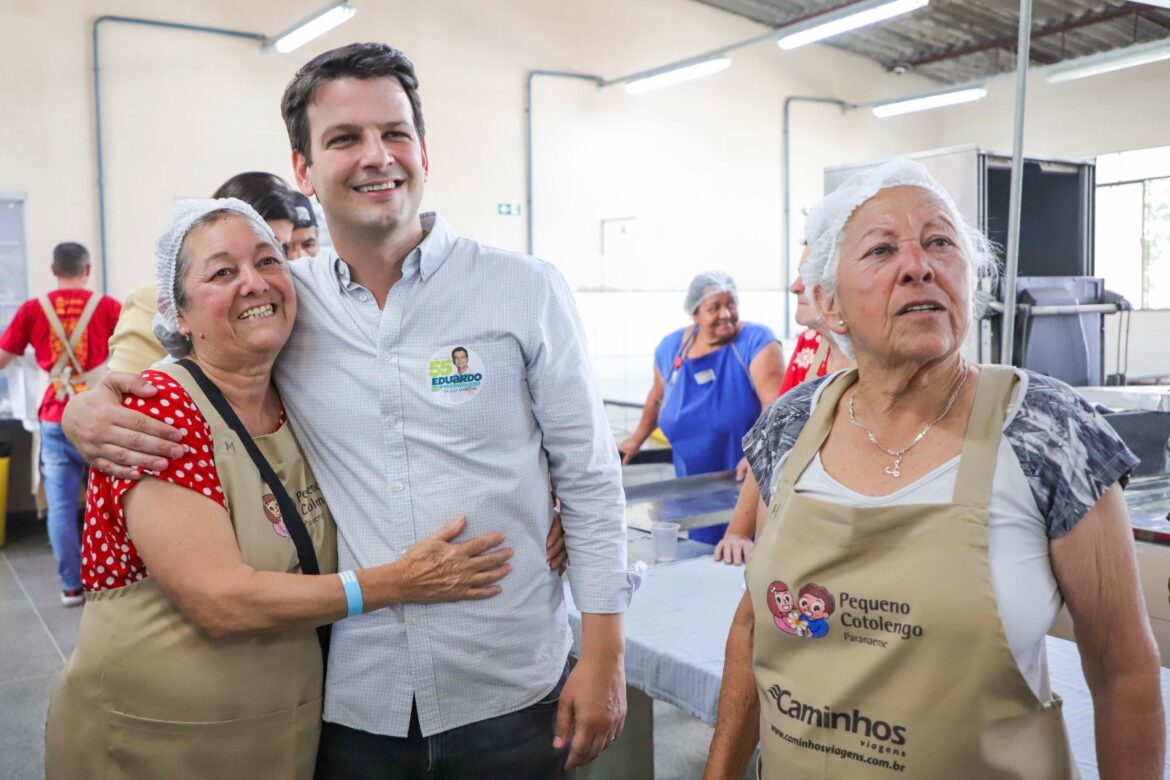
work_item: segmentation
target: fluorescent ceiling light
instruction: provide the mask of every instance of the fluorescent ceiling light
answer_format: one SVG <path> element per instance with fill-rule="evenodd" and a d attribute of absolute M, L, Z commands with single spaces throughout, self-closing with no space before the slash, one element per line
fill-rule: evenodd
<path fill-rule="evenodd" d="M 672 69 L 660 73 L 628 82 L 625 86 L 626 93 L 636 94 L 694 79 L 719 72 L 730 66 L 732 60 L 727 57 L 719 57 Z"/>
<path fill-rule="evenodd" d="M 884 103 L 874 106 L 872 112 L 877 117 L 882 118 L 974 101 L 986 97 L 988 91 L 983 86 L 937 93 L 920 97 Z"/>
<path fill-rule="evenodd" d="M 269 39 L 268 44 L 280 53 L 288 53 L 319 36 L 333 29 L 353 17 L 357 10 L 345 0 L 340 1 L 320 10 L 281 33 Z"/>
<path fill-rule="evenodd" d="M 1130 0 L 1130 1 L 1158 7 L 1170 9 L 1170 0 Z"/>
<path fill-rule="evenodd" d="M 877 0 L 869 2 L 858 3 L 813 18 L 797 26 L 796 30 L 781 37 L 777 42 L 780 49 L 788 50 L 886 20 L 929 5 L 929 0 Z"/>
<path fill-rule="evenodd" d="M 1118 70 L 1147 64 L 1170 58 L 1170 40 L 1158 40 L 1066 61 L 1045 69 L 1046 80 L 1054 84 L 1094 76 Z"/>

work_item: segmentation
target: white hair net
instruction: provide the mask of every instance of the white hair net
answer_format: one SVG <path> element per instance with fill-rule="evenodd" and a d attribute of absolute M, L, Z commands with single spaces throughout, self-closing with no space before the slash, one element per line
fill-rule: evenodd
<path fill-rule="evenodd" d="M 725 272 L 717 271 L 708 271 L 697 274 L 689 285 L 684 303 L 684 309 L 689 314 L 694 314 L 704 299 L 711 295 L 729 292 L 738 298 L 737 288 L 732 277 Z"/>
<path fill-rule="evenodd" d="M 177 276 L 182 273 L 178 268 L 180 250 L 187 235 L 194 227 L 216 212 L 232 212 L 248 220 L 258 237 L 268 242 L 279 251 L 280 246 L 271 229 L 251 205 L 237 198 L 190 200 L 176 207 L 170 223 L 156 241 L 156 274 L 159 285 L 157 302 L 158 312 L 153 321 L 153 333 L 172 357 L 183 357 L 190 352 L 190 340 L 180 332 L 176 288 L 183 281 Z"/>
<path fill-rule="evenodd" d="M 955 226 L 959 248 L 967 263 L 968 285 L 974 306 L 977 276 L 983 269 L 995 269 L 995 258 L 990 243 L 980 231 L 967 223 L 949 194 L 920 163 L 907 159 L 895 159 L 873 168 L 853 174 L 834 191 L 821 198 L 808 212 L 805 228 L 806 241 L 810 249 L 810 258 L 799 270 L 810 301 L 817 308 L 813 290 L 819 286 L 827 295 L 833 295 L 837 287 L 841 242 L 849 219 L 857 209 L 884 189 L 903 186 L 912 186 L 928 191 L 937 198 Z M 846 356 L 855 357 L 849 337 L 834 332 L 833 338 Z"/>

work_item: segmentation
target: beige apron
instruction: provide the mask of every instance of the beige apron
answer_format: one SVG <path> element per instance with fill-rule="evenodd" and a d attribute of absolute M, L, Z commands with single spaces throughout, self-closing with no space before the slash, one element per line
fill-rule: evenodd
<path fill-rule="evenodd" d="M 87 778 L 312 778 L 319 734 L 323 691 L 322 652 L 313 628 L 266 632 L 213 640 L 180 612 L 151 576 L 128 587 L 87 594 L 77 646 L 56 685 L 50 705 L 46 737 L 46 775 L 49 780 Z M 182 385 L 211 426 L 216 467 L 227 499 L 237 541 L 245 561 L 256 570 L 297 572 L 300 568 L 293 542 L 264 507 L 275 505 L 239 439 L 183 367 L 169 366 L 162 369 Z M 298 507 L 315 546 L 321 572 L 336 572 L 336 534 L 332 518 L 288 424 L 275 433 L 254 439 Z"/>
<path fill-rule="evenodd" d="M 959 467 L 953 503 L 859 508 L 810 499 L 794 492 L 793 486 L 827 437 L 839 400 L 856 379 L 856 370 L 838 377 L 826 390 L 792 450 L 776 488 L 769 519 L 745 572 L 755 614 L 753 664 L 760 697 L 761 778 L 973 778 L 1077 779 L 1057 696 L 1041 703 L 1022 676 L 1006 638 L 992 588 L 988 554 L 988 504 L 998 448 L 1014 378 L 1012 369 L 986 365 L 982 370 Z"/>

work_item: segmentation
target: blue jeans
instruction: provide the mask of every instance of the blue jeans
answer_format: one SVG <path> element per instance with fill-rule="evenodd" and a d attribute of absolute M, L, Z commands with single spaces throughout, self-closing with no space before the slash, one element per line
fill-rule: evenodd
<path fill-rule="evenodd" d="M 63 433 L 60 424 L 41 421 L 40 426 L 41 439 L 40 460 L 47 506 L 47 522 L 49 539 L 58 567 L 58 573 L 64 590 L 81 589 L 80 532 L 78 521 L 78 496 L 81 485 L 87 474 L 87 464 Z"/>
<path fill-rule="evenodd" d="M 323 723 L 315 780 L 569 780 L 576 773 L 563 770 L 570 746 L 555 751 L 552 746 L 558 700 L 568 674 L 567 667 L 558 684 L 540 701 L 524 709 L 426 737 L 422 737 L 416 711 L 412 711 L 408 737 L 398 738 L 373 734 L 328 722 Z"/>

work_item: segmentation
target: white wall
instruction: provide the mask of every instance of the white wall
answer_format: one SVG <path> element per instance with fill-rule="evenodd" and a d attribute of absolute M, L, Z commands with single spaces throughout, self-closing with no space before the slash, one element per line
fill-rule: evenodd
<path fill-rule="evenodd" d="M 690 322 L 681 308 L 685 289 L 696 272 L 713 268 L 731 272 L 741 288 L 741 316 L 771 326 L 779 336 L 785 331 L 784 223 L 782 213 L 782 120 L 785 97 L 803 95 L 863 101 L 928 87 L 921 79 L 889 77 L 875 63 L 817 45 L 784 54 L 768 42 L 732 53 L 733 67 L 715 76 L 639 95 L 569 79 L 538 78 L 534 89 L 535 253 L 556 263 L 574 285 L 606 397 L 641 401 L 650 386 L 653 348 L 666 333 Z M 939 118 L 923 114 L 914 127 L 893 132 L 867 112 L 842 113 L 837 107 L 802 103 L 793 105 L 791 129 L 794 243 L 802 237 L 802 210 L 821 196 L 824 166 L 911 152 L 940 145 Z M 600 70 L 588 68 L 586 59 L 563 59 L 544 67 L 615 78 L 759 34 L 761 27 L 696 3 L 645 3 L 670 11 L 669 36 L 647 29 L 639 45 L 617 45 Z M 634 254 L 615 258 L 602 252 L 603 220 L 634 217 Z"/>
<path fill-rule="evenodd" d="M 1120 369 L 1124 370 L 1130 380 L 1143 380 L 1166 384 L 1170 379 L 1170 352 L 1167 348 L 1167 336 L 1170 332 L 1170 310 L 1142 310 L 1123 315 L 1105 316 L 1105 374 L 1115 373 Z M 1119 329 L 1121 329 L 1120 356 L 1119 362 Z"/>
<path fill-rule="evenodd" d="M 531 69 L 574 70 L 614 78 L 755 35 L 760 26 L 689 0 L 562 0 L 438 0 L 424 4 L 393 0 L 355 0 L 356 19 L 291 55 L 262 54 L 251 40 L 112 23 L 101 27 L 109 272 L 108 291 L 119 296 L 152 276 L 153 240 L 166 221 L 174 197 L 207 195 L 229 175 L 254 168 L 290 176 L 288 146 L 277 106 L 284 87 L 297 67 L 319 51 L 357 39 L 386 39 L 411 55 L 420 73 L 432 170 L 425 206 L 441 210 L 458 230 L 493 245 L 524 249 L 525 217 L 498 217 L 496 203 L 525 201 L 523 86 Z M 701 268 L 722 267 L 741 281 L 745 316 L 782 330 L 781 108 L 786 95 L 801 94 L 864 100 L 912 88 L 869 61 L 817 46 L 790 53 L 764 43 L 735 53 L 733 68 L 709 79 L 638 97 L 564 81 L 539 81 L 536 91 L 536 252 L 562 268 L 577 287 L 597 289 L 601 285 L 663 290 L 661 295 L 582 293 L 582 307 L 608 387 L 623 397 L 639 397 L 649 380 L 649 352 L 659 337 L 686 321 L 678 302 L 692 274 Z M 48 251 L 60 240 L 79 240 L 99 255 L 90 35 L 98 15 L 136 16 L 266 33 L 276 32 L 321 5 L 319 0 L 175 0 L 164 5 L 143 0 L 74 0 L 65 4 L 0 1 L 0 85 L 8 101 L 0 135 L 0 190 L 27 192 L 31 293 L 49 286 Z M 798 105 L 793 111 L 793 205 L 798 210 L 819 197 L 822 166 L 939 146 L 942 119 L 926 116 L 895 131 L 860 112 L 843 117 L 832 107 Z M 601 219 L 636 215 L 639 256 L 606 281 L 599 277 Z M 607 367 L 617 358 L 638 369 L 613 373 Z"/>
<path fill-rule="evenodd" d="M 1029 78 L 1026 107 L 1025 148 L 1027 153 L 1048 156 L 1091 157 L 1101 154 L 1170 144 L 1170 101 L 1164 100 L 1170 85 L 1170 62 L 1161 62 L 1084 79 L 1052 85 L 1039 76 Z M 946 144 L 975 143 L 994 150 L 1011 151 L 1014 104 L 1014 79 L 992 83 L 987 99 L 940 112 L 942 136 Z"/>

